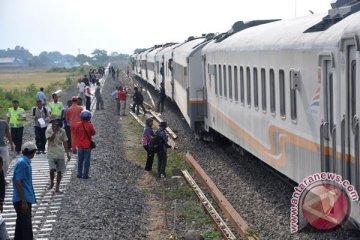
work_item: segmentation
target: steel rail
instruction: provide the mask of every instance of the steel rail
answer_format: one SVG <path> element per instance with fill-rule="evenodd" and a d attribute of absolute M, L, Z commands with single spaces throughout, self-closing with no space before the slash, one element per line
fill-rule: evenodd
<path fill-rule="evenodd" d="M 215 224 L 217 228 L 222 234 L 225 239 L 230 240 L 236 240 L 235 236 L 222 218 L 215 209 L 211 203 L 200 188 L 195 181 L 191 176 L 187 170 L 182 170 L 182 172 L 185 178 L 198 197 L 205 209 Z"/>
<path fill-rule="evenodd" d="M 188 151 L 185 157 L 186 162 L 190 164 L 196 174 L 215 200 L 226 216 L 230 221 L 235 229 L 240 235 L 242 237 L 246 239 L 251 240 L 259 239 L 256 234 L 250 234 L 250 229 L 247 223 L 234 208 L 231 204 L 220 191 L 215 184 L 201 167 L 192 156 Z"/>

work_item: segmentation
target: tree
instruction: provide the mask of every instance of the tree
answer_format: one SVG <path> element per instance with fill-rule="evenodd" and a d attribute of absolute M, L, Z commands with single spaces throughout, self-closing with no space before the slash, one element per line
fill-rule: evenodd
<path fill-rule="evenodd" d="M 81 65 L 82 65 L 87 62 L 90 62 L 91 60 L 92 59 L 88 56 L 84 54 L 78 54 L 76 57 L 76 61 Z"/>
<path fill-rule="evenodd" d="M 92 58 L 95 63 L 99 64 L 103 64 L 107 62 L 109 58 L 107 54 L 107 51 L 105 50 L 95 49 L 92 53 L 93 57 Z"/>
<path fill-rule="evenodd" d="M 134 54 L 140 53 L 146 50 L 146 48 L 138 48 L 134 50 Z"/>

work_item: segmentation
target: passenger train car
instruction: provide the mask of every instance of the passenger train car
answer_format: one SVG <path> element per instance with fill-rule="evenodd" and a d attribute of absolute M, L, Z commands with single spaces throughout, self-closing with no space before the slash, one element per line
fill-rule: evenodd
<path fill-rule="evenodd" d="M 360 106 L 357 102 L 360 95 L 360 52 L 360 1 L 343 0 L 332 3 L 332 7 L 327 14 L 318 14 L 287 20 L 237 22 L 230 31 L 212 39 L 200 38 L 192 38 L 182 43 L 163 49 L 167 57 L 163 59 L 168 72 L 164 80 L 168 87 L 166 93 L 178 106 L 191 128 L 205 136 L 214 133 L 221 134 L 257 157 L 275 169 L 298 183 L 312 174 L 322 172 L 334 172 L 349 180 L 360 194 L 359 122 Z M 360 202 L 352 202 L 351 220 L 360 227 Z M 150 52 L 146 51 L 132 58 L 137 67 Z M 150 83 L 150 79 L 134 69 L 134 73 Z"/>

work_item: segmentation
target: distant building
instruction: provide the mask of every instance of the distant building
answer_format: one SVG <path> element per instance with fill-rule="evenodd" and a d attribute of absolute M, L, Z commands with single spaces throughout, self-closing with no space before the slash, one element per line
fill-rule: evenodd
<path fill-rule="evenodd" d="M 26 67 L 26 64 L 24 64 L 23 60 L 22 60 L 18 58 L 0 58 L 0 68 L 11 68 L 22 67 Z"/>

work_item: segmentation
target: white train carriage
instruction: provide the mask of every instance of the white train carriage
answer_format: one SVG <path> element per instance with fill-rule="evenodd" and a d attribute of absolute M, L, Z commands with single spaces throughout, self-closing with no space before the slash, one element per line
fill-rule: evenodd
<path fill-rule="evenodd" d="M 155 45 L 152 49 L 152 50 L 147 53 L 146 56 L 146 77 L 145 79 L 148 83 L 156 88 L 157 85 L 159 85 L 159 80 L 156 73 L 159 71 L 158 67 L 155 61 L 155 58 L 158 52 L 162 49 L 162 45 Z"/>
<path fill-rule="evenodd" d="M 150 49 L 145 50 L 137 55 L 137 59 L 139 67 L 139 71 L 135 74 L 146 81 L 148 81 L 147 61 L 147 54 L 153 50 L 153 48 L 148 48 Z"/>
<path fill-rule="evenodd" d="M 324 20 L 325 14 L 313 15 L 296 19 L 280 21 L 247 28 L 216 43 L 210 44 L 203 49 L 203 62 L 205 69 L 205 86 L 207 90 L 207 111 L 205 119 L 205 126 L 207 130 L 213 129 L 225 136 L 285 175 L 298 182 L 312 174 L 325 171 L 337 173 L 350 182 L 360 192 L 359 174 L 360 170 L 359 155 L 359 127 L 360 105 L 355 101 L 360 92 L 360 84 L 355 83 L 360 80 L 360 46 L 359 42 L 360 30 L 360 12 L 356 12 L 340 20 L 331 18 L 342 12 L 332 9 Z M 352 204 L 351 218 L 360 223 L 360 212 L 359 201 Z"/>
<path fill-rule="evenodd" d="M 201 51 L 206 44 L 209 43 L 209 39 L 204 37 L 196 38 L 190 37 L 187 41 L 176 46 L 173 50 L 173 56 L 172 61 L 174 90 L 173 91 L 173 98 L 190 127 L 194 130 L 197 123 L 203 123 L 204 119 L 204 112 L 205 104 L 204 99 L 203 76 L 203 71 L 201 63 Z"/>
<path fill-rule="evenodd" d="M 177 43 L 168 43 L 163 46 L 163 48 L 156 54 L 155 59 L 157 68 L 158 67 L 156 76 L 159 80 L 157 84 L 156 89 L 159 89 L 161 80 L 162 81 L 164 81 L 165 92 L 168 97 L 172 100 L 174 99 L 173 95 L 174 91 L 174 87 L 172 75 L 172 66 L 173 48 L 174 48 L 179 44 Z M 160 73 L 160 68 L 163 63 L 164 65 L 164 79 L 162 79 L 162 77 Z"/>

